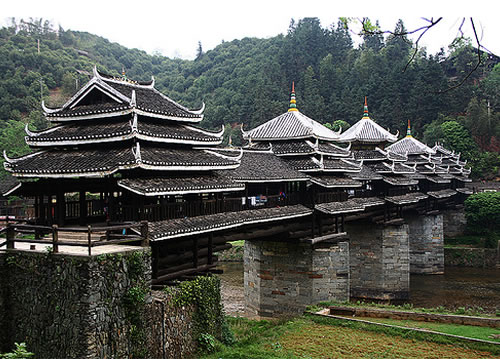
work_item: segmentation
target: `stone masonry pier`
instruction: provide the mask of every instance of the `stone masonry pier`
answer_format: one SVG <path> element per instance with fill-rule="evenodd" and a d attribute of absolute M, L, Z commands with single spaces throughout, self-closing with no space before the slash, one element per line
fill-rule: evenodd
<path fill-rule="evenodd" d="M 410 255 L 410 272 L 413 274 L 444 274 L 444 246 L 443 223 L 443 214 L 435 214 L 433 215 L 412 215 L 405 218 L 409 227 Z"/>
<path fill-rule="evenodd" d="M 361 298 L 383 300 L 406 300 L 409 296 L 409 237 L 407 224 L 389 225 L 377 225 L 367 221 L 356 221 L 345 226 L 350 239 L 350 267 L 351 287 L 350 294 L 352 298 Z"/>
<path fill-rule="evenodd" d="M 244 252 L 244 280 L 246 309 L 249 314 L 263 317 L 267 317 L 291 314 L 301 314 L 307 306 L 322 301 L 328 301 L 332 300 L 345 301 L 349 299 L 349 242 L 324 243 L 313 245 L 309 243 L 265 241 L 246 241 Z"/>

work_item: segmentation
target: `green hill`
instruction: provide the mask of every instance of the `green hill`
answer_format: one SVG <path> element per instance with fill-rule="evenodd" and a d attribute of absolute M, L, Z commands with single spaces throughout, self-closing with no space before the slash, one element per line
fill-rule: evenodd
<path fill-rule="evenodd" d="M 188 107 L 199 108 L 203 100 L 206 104 L 204 126 L 217 129 L 222 124 L 244 124 L 245 128 L 251 128 L 286 111 L 292 81 L 295 81 L 298 107 L 305 114 L 323 123 L 344 120 L 351 124 L 361 118 L 364 95 L 368 96 L 370 115 L 382 125 L 404 133 L 408 118 L 412 121 L 414 134 L 422 138 L 426 127 L 432 123 L 439 127 L 444 120 L 456 119 L 467 114 L 469 104 L 473 99 L 480 105 L 488 99 L 494 116 L 485 134 L 495 134 L 498 130 L 498 86 L 500 82 L 500 69 L 492 71 L 486 60 L 468 79 L 465 83 L 452 91 L 439 93 L 462 79 L 474 65 L 477 57 L 473 48 L 466 40 L 454 43 L 448 56 L 443 52 L 430 56 L 421 48 L 407 67 L 415 46 L 404 36 L 393 36 L 386 39 L 379 35 L 366 36 L 360 46 L 354 46 L 350 33 L 341 23 L 324 29 L 317 18 L 305 18 L 291 24 L 286 34 L 266 39 L 248 38 L 222 43 L 212 50 L 199 54 L 195 60 L 172 59 L 135 49 L 129 49 L 92 34 L 54 28 L 49 22 L 40 20 L 16 21 L 0 30 L 0 130 L 13 126 L 9 120 L 29 122 L 32 129 L 46 126 L 40 108 L 41 97 L 50 105 L 59 105 L 87 81 L 95 63 L 101 71 L 119 75 L 124 71 L 127 77 L 139 80 L 148 80 L 154 75 L 159 90 Z M 427 131 L 426 139 L 435 140 L 433 131 Z M 403 22 L 397 22 L 396 31 L 404 31 Z"/>

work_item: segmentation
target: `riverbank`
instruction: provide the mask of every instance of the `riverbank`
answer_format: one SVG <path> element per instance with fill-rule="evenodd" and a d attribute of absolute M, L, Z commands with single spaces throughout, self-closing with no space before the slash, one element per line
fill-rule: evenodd
<path fill-rule="evenodd" d="M 479 358 L 496 358 L 500 352 L 490 351 L 484 349 L 467 347 L 457 345 L 452 339 L 432 336 L 428 333 L 404 334 L 395 329 L 382 328 L 364 323 L 355 323 L 327 318 L 316 317 L 312 315 L 305 315 L 297 318 L 268 321 L 249 320 L 244 318 L 229 318 L 229 324 L 235 335 L 236 343 L 229 347 L 218 345 L 215 352 L 198 357 L 204 359 L 231 358 L 246 358 L 273 359 L 286 358 L 291 359 L 308 358 L 313 359 L 336 358 L 356 359 L 361 358 L 436 358 L 449 359 L 462 358 L 466 359 Z"/>

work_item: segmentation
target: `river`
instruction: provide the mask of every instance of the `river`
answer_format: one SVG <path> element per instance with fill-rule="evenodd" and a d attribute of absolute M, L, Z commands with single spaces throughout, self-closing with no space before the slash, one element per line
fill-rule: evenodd
<path fill-rule="evenodd" d="M 443 306 L 448 309 L 480 307 L 489 312 L 500 312 L 500 269 L 489 269 L 458 267 L 446 267 L 444 275 L 410 275 L 410 302 L 416 307 L 434 307 Z M 243 262 L 223 262 L 217 267 L 225 272 L 220 275 L 222 286 L 222 293 L 225 310 L 228 315 L 239 316 L 244 316 L 243 269 Z"/>

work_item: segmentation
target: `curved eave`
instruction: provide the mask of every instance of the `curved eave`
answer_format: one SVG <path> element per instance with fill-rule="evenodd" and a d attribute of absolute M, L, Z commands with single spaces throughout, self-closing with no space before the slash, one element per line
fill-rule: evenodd
<path fill-rule="evenodd" d="M 315 177 L 311 177 L 310 181 L 313 183 L 318 185 L 324 188 L 357 188 L 362 187 L 362 183 L 354 184 L 327 184 L 314 178 Z"/>
<path fill-rule="evenodd" d="M 190 166 L 182 165 L 160 165 L 144 163 L 136 163 L 116 166 L 118 167 L 111 169 L 91 169 L 87 171 L 75 172 L 69 171 L 57 171 L 59 172 L 41 170 L 33 172 L 16 171 L 9 168 L 7 163 L 3 163 L 6 170 L 16 177 L 23 178 L 74 178 L 78 177 L 95 178 L 105 177 L 113 174 L 121 170 L 126 170 L 138 168 L 151 170 L 166 171 L 202 171 L 234 169 L 238 167 L 239 163 L 217 166 L 207 164 L 205 165 Z"/>
<path fill-rule="evenodd" d="M 39 147 L 69 146 L 102 143 L 109 143 L 129 140 L 134 138 L 146 141 L 158 143 L 176 144 L 199 145 L 218 145 L 222 143 L 222 139 L 206 141 L 196 140 L 189 140 L 183 139 L 153 136 L 133 132 L 128 134 L 106 137 L 101 137 L 95 136 L 96 138 L 79 139 L 71 140 L 72 139 L 64 140 L 65 139 L 49 141 L 35 141 L 26 135 L 25 139 L 28 146 Z"/>
<path fill-rule="evenodd" d="M 270 183 L 289 182 L 293 182 L 308 181 L 309 179 L 308 177 L 290 178 L 263 178 L 257 179 L 249 178 L 245 178 L 241 177 L 243 178 L 234 178 L 232 179 L 236 182 L 243 183 L 264 183 L 262 182 Z"/>
<path fill-rule="evenodd" d="M 45 117 L 51 122 L 66 122 L 78 120 L 83 120 L 105 118 L 116 117 L 131 114 L 135 114 L 143 116 L 180 122 L 193 123 L 198 123 L 202 121 L 204 115 L 200 115 L 195 117 L 186 117 L 170 115 L 139 108 L 129 108 L 125 109 L 122 109 L 115 111 L 91 113 L 93 112 L 87 112 L 79 114 L 58 116 L 56 113 Z"/>
<path fill-rule="evenodd" d="M 11 188 L 7 191 L 1 194 L 4 196 L 9 196 L 11 195 L 18 189 L 22 186 L 22 184 L 21 182 L 17 184 Z"/>
<path fill-rule="evenodd" d="M 118 181 L 118 185 L 123 188 L 131 192 L 144 196 L 153 196 L 176 195 L 192 194 L 209 193 L 232 192 L 237 191 L 241 191 L 245 189 L 245 185 L 236 185 L 231 187 L 217 188 L 193 189 L 176 189 L 164 190 L 160 189 L 156 191 L 140 191 L 136 189 L 123 184 Z"/>

